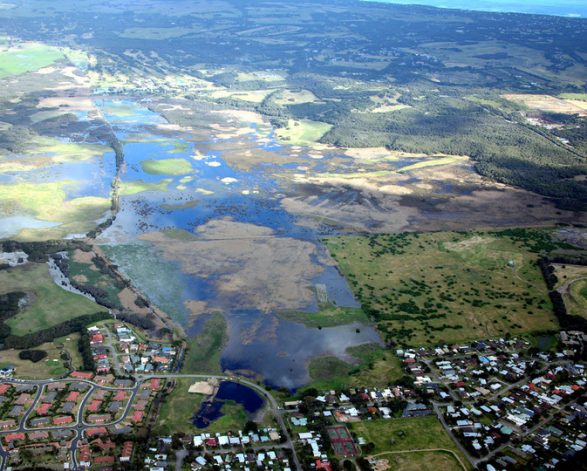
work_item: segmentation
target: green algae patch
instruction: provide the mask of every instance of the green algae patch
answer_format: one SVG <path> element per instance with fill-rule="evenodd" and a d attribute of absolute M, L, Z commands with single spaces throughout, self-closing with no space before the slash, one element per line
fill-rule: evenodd
<path fill-rule="evenodd" d="M 126 181 L 121 183 L 120 191 L 120 195 L 127 196 L 137 194 L 142 192 L 151 191 L 166 191 L 168 186 L 172 181 L 172 179 L 164 179 L 163 181 L 157 182 L 152 183 L 143 181 L 144 180 Z"/>
<path fill-rule="evenodd" d="M 141 167 L 146 173 L 154 175 L 184 175 L 193 171 L 193 168 L 188 160 L 181 158 L 170 158 L 172 159 L 152 160 L 143 160 L 141 163 Z"/>

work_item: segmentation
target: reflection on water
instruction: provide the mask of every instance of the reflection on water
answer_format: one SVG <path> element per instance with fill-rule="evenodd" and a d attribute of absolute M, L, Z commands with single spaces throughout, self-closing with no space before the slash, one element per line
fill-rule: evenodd
<path fill-rule="evenodd" d="M 317 330 L 297 323 L 278 319 L 275 315 L 257 310 L 235 311 L 217 290 L 215 282 L 225 274 L 213 271 L 204 278 L 181 273 L 178 264 L 165 260 L 153 244 L 137 239 L 141 234 L 168 229 L 182 229 L 190 231 L 216 218 L 229 217 L 234 221 L 271 228 L 276 236 L 300 239 L 315 244 L 318 254 L 311 262 L 322 272 L 311 281 L 325 285 L 329 300 L 343 306 L 358 306 L 344 279 L 333 266 L 325 264 L 326 254 L 313 229 L 297 225 L 294 217 L 282 209 L 280 198 L 283 190 L 275 176 L 275 166 L 257 166 L 246 172 L 230 167 L 218 151 L 194 158 L 198 144 L 187 141 L 180 133 L 174 140 L 162 135 L 154 124 L 162 124 L 161 118 L 138 104 L 128 101 L 121 102 L 101 101 L 104 116 L 110 120 L 117 135 L 124 142 L 125 168 L 122 178 L 123 182 L 161 183 L 165 179 L 170 179 L 166 191 L 145 191 L 121 197 L 121 210 L 114 223 L 102 236 L 101 240 L 107 253 L 146 295 L 186 328 L 189 335 L 196 335 L 203 324 L 204 315 L 193 323 L 183 303 L 188 300 L 206 301 L 209 310 L 221 309 L 227 321 L 230 338 L 221 358 L 223 368 L 233 370 L 249 370 L 261 375 L 270 384 L 292 388 L 298 387 L 308 380 L 307 363 L 313 356 L 327 354 L 347 358 L 346 349 L 351 346 L 380 340 L 375 330 L 370 326 L 350 325 Z M 146 159 L 160 160 L 171 158 L 188 160 L 193 169 L 188 175 L 155 175 L 144 172 L 141 162 Z M 208 404 L 207 419 L 220 412 L 216 405 Z M 315 311 L 317 306 L 314 300 L 304 308 Z M 272 141 L 263 148 L 280 148 Z"/>
<path fill-rule="evenodd" d="M 348 346 L 381 341 L 378 334 L 371 328 L 358 323 L 321 329 L 307 327 L 301 324 L 280 319 L 274 316 L 248 311 L 244 312 L 232 312 L 227 314 L 229 325 L 229 341 L 222 358 L 222 368 L 228 370 L 250 370 L 261 374 L 269 385 L 294 389 L 308 382 L 307 363 L 313 356 L 332 355 L 353 363 L 353 358 L 346 353 Z M 242 335 L 251 334 L 243 340 Z"/>

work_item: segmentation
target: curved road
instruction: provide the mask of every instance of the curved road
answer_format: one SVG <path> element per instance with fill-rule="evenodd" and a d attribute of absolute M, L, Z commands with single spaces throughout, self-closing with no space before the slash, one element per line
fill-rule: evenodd
<path fill-rule="evenodd" d="M 14 384 L 35 384 L 38 389 L 32 404 L 19 422 L 18 428 L 0 431 L 0 436 L 15 432 L 65 430 L 72 430 L 76 434 L 70 445 L 72 470 L 79 470 L 76 453 L 79 442 L 82 438 L 86 429 L 97 426 L 96 424 L 88 424 L 83 418 L 83 412 L 94 391 L 98 389 L 113 391 L 125 390 L 131 393 L 121 417 L 114 421 L 99 425 L 104 426 L 112 426 L 124 421 L 128 416 L 131 407 L 137 393 L 144 381 L 152 379 L 207 379 L 211 378 L 236 382 L 243 384 L 259 393 L 266 401 L 286 440 L 284 446 L 291 449 L 296 471 L 303 471 L 293 443 L 282 416 L 276 399 L 264 388 L 256 383 L 243 378 L 225 375 L 187 374 L 178 374 L 161 374 L 141 375 L 137 376 L 134 386 L 130 387 L 117 387 L 100 385 L 89 380 L 73 378 L 38 380 L 28 380 L 8 379 L 2 382 Z M 26 422 L 36 407 L 46 385 L 54 382 L 72 382 L 88 384 L 90 387 L 84 396 L 78 410 L 75 423 L 67 426 L 58 426 L 31 428 L 27 426 Z M 7 453 L 0 441 L 0 471 L 6 470 Z"/>

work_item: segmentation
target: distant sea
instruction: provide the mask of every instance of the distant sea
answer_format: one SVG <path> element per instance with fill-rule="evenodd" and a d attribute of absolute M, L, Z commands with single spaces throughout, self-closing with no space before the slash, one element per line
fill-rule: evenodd
<path fill-rule="evenodd" d="M 516 1 L 504 0 L 363 0 L 366 1 L 375 1 L 383 3 L 404 4 L 414 4 L 446 8 L 494 12 L 509 12 L 538 14 L 568 17 L 587 18 L 587 0 L 530 0 L 526 1 L 520 0 Z"/>

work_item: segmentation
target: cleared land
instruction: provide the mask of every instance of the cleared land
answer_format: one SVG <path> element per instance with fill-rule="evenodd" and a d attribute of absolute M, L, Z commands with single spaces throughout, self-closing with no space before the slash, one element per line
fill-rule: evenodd
<path fill-rule="evenodd" d="M 374 447 L 372 455 L 376 455 L 380 453 L 392 451 L 403 451 L 427 449 L 443 449 L 455 452 L 463 463 L 467 463 L 466 459 L 462 456 L 451 439 L 445 432 L 437 418 L 433 415 L 428 417 L 388 420 L 383 419 L 354 423 L 350 425 L 352 432 L 356 433 L 358 437 L 362 437 L 369 443 L 373 443 Z"/>
<path fill-rule="evenodd" d="M 276 129 L 276 136 L 280 142 L 287 144 L 302 146 L 310 146 L 320 140 L 332 127 L 330 124 L 317 121 L 307 120 L 297 120 L 289 119 L 287 127 Z"/>
<path fill-rule="evenodd" d="M 498 232 L 455 233 L 451 232 L 425 234 L 411 233 L 365 237 L 335 237 L 326 239 L 326 244 L 353 288 L 364 309 L 375 321 L 387 340 L 403 345 L 423 345 L 444 342 L 458 342 L 476 338 L 533 332 L 554 329 L 557 325 L 547 293 L 547 288 L 536 263 L 540 250 L 551 248 L 550 235 L 547 231 L 523 230 Z"/>
<path fill-rule="evenodd" d="M 462 469 L 462 465 L 451 453 L 442 451 L 424 451 L 422 452 L 396 452 L 384 454 L 377 457 L 380 460 L 390 469 L 394 471 L 453 471 L 458 469 Z"/>
<path fill-rule="evenodd" d="M 5 293 L 17 291 L 28 293 L 28 303 L 21 312 L 6 321 L 13 335 L 22 335 L 36 332 L 67 320 L 88 314 L 105 311 L 103 307 L 80 295 L 69 293 L 54 283 L 50 275 L 46 264 L 31 263 L 20 267 L 0 271 L 0 293 Z"/>
<path fill-rule="evenodd" d="M 272 96 L 274 103 L 280 106 L 296 105 L 298 104 L 313 103 L 317 101 L 317 97 L 309 90 L 300 90 L 296 91 L 287 89 L 279 92 Z"/>

